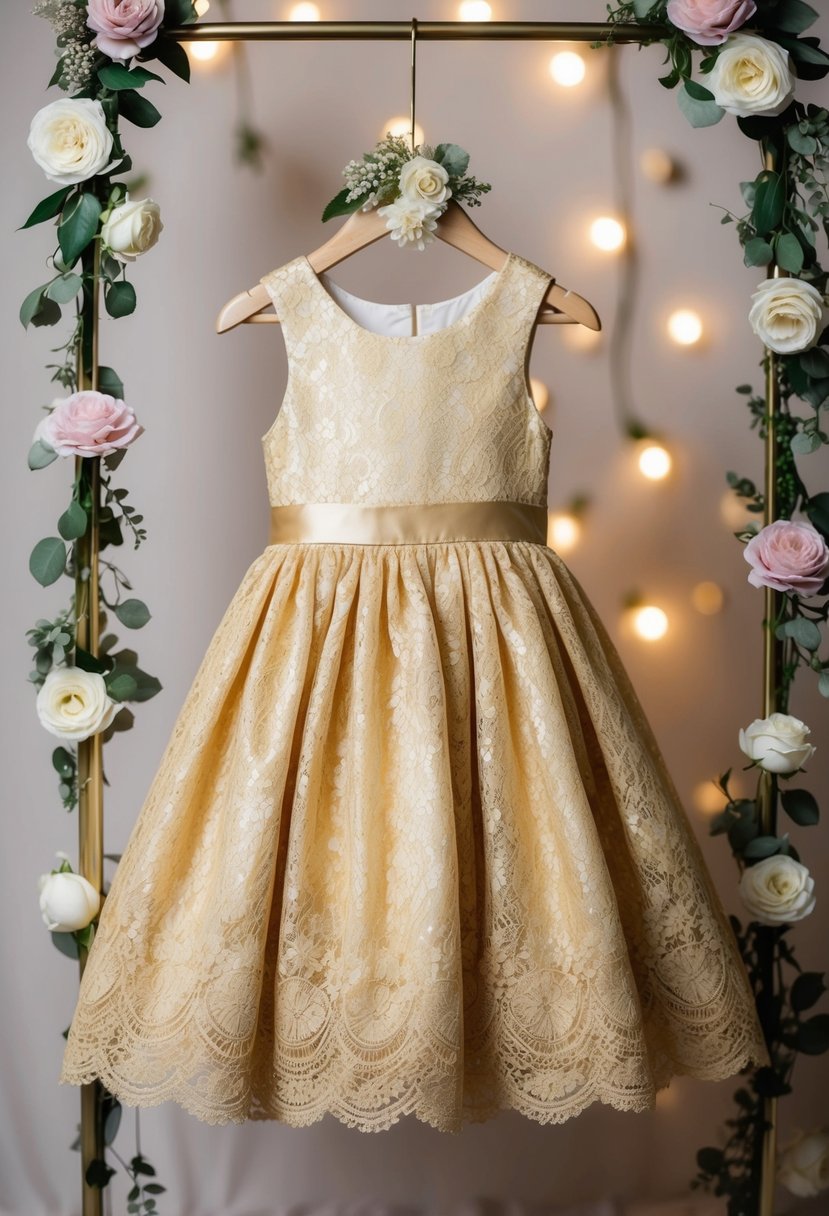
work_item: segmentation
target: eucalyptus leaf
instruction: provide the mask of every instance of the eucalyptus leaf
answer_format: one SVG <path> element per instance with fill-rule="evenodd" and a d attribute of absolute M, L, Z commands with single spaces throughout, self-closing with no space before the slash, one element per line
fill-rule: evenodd
<path fill-rule="evenodd" d="M 714 100 L 714 96 L 712 92 L 698 82 L 691 79 L 687 79 L 684 84 L 684 89 L 692 99 L 702 101 L 710 101 Z"/>
<path fill-rule="evenodd" d="M 450 176 L 463 177 L 467 170 L 470 158 L 468 153 L 457 144 L 449 143 L 442 143 L 435 149 L 435 159 L 446 171 Z"/>
<path fill-rule="evenodd" d="M 829 492 L 822 492 L 808 499 L 805 508 L 805 512 L 814 526 L 826 536 L 829 536 Z"/>
<path fill-rule="evenodd" d="M 62 275 L 53 280 L 45 289 L 45 294 L 51 299 L 60 304 L 66 303 L 75 297 L 82 287 L 82 279 L 78 274 L 70 272 Z"/>
<path fill-rule="evenodd" d="M 63 574 L 66 563 L 66 547 L 64 541 L 59 537 L 45 537 L 34 546 L 29 559 L 29 570 L 36 580 L 43 586 L 47 586 L 55 582 Z"/>
<path fill-rule="evenodd" d="M 762 237 L 754 237 L 747 241 L 744 250 L 744 265 L 749 266 L 757 266 L 769 264 L 774 256 L 774 251 L 771 245 Z"/>
<path fill-rule="evenodd" d="M 801 1023 L 797 1032 L 797 1049 L 805 1054 L 816 1055 L 824 1053 L 829 1047 L 829 1014 L 823 1013 L 815 1016 Z"/>
<path fill-rule="evenodd" d="M 122 1112 L 122 1105 L 117 1101 L 109 1110 L 106 1115 L 104 1122 L 104 1141 L 106 1145 L 111 1145 L 117 1134 L 121 1122 Z"/>
<path fill-rule="evenodd" d="M 787 130 L 787 141 L 790 147 L 796 152 L 806 156 L 810 156 L 814 154 L 818 146 L 817 140 L 813 136 L 802 133 L 797 125 L 792 125 Z"/>
<path fill-rule="evenodd" d="M 51 931 L 52 942 L 61 953 L 70 958 L 76 960 L 79 958 L 79 949 L 73 933 L 67 932 Z"/>
<path fill-rule="evenodd" d="M 829 376 L 829 351 L 824 347 L 816 346 L 806 351 L 802 352 L 799 358 L 800 366 L 811 378 L 819 378 Z"/>
<path fill-rule="evenodd" d="M 786 844 L 785 839 L 770 835 L 762 835 L 756 837 L 748 842 L 743 849 L 743 856 L 748 859 L 757 860 L 769 857 L 781 851 L 781 846 Z"/>
<path fill-rule="evenodd" d="M 801 1012 L 814 1006 L 826 990 L 823 973 L 815 972 L 804 972 L 797 977 L 792 985 L 790 996 L 792 1007 L 796 1012 Z"/>
<path fill-rule="evenodd" d="M 30 447 L 27 460 L 29 468 L 33 470 L 46 467 L 58 458 L 58 453 L 42 440 L 38 439 Z"/>
<path fill-rule="evenodd" d="M 795 275 L 799 273 L 803 266 L 804 256 L 802 247 L 797 237 L 790 233 L 783 233 L 776 239 L 774 247 L 776 261 L 781 268 Z"/>
<path fill-rule="evenodd" d="M 51 759 L 53 767 L 58 774 L 65 778 L 71 777 L 74 774 L 76 767 L 75 759 L 66 748 L 59 746 L 53 750 Z"/>
<path fill-rule="evenodd" d="M 687 80 L 677 92 L 677 100 L 680 109 L 692 126 L 696 128 L 701 128 L 714 125 L 720 121 L 726 111 L 712 100 L 697 100 L 687 91 Z"/>
<path fill-rule="evenodd" d="M 99 366 L 98 371 L 98 387 L 99 391 L 113 396 L 120 399 L 124 398 L 124 388 L 123 383 L 117 374 L 111 367 L 105 366 Z M 120 449 L 121 453 L 125 452 L 125 449 Z"/>
<path fill-rule="evenodd" d="M 781 801 L 784 809 L 791 819 L 800 826 L 815 826 L 819 821 L 819 806 L 813 794 L 809 791 L 802 789 L 785 789 L 781 795 Z"/>
<path fill-rule="evenodd" d="M 136 309 L 136 295 L 134 286 L 126 281 L 119 281 L 111 284 L 105 292 L 105 304 L 106 310 L 114 319 L 129 315 Z"/>
<path fill-rule="evenodd" d="M 137 629 L 143 627 L 151 618 L 151 614 L 145 603 L 138 599 L 132 598 L 123 601 L 115 607 L 114 611 L 120 622 L 128 628 Z"/>
<path fill-rule="evenodd" d="M 824 697 L 829 698 L 829 671 L 821 671 L 818 681 L 818 692 Z"/>
<path fill-rule="evenodd" d="M 791 637 L 797 644 L 810 651 L 815 651 L 820 647 L 821 635 L 819 628 L 815 622 L 803 616 L 796 616 L 795 618 L 784 623 L 783 632 L 784 636 Z"/>
<path fill-rule="evenodd" d="M 817 433 L 813 431 L 808 432 L 800 431 L 793 436 L 790 441 L 790 450 L 797 455 L 806 455 L 813 452 L 822 446 L 823 441 Z"/>
<path fill-rule="evenodd" d="M 74 540 L 84 535 L 87 528 L 87 513 L 77 500 L 73 500 L 58 521 L 58 529 L 64 540 Z"/>
<path fill-rule="evenodd" d="M 107 682 L 107 691 L 112 700 L 118 702 L 133 699 L 137 690 L 137 683 L 133 676 L 123 672 L 116 675 Z"/>

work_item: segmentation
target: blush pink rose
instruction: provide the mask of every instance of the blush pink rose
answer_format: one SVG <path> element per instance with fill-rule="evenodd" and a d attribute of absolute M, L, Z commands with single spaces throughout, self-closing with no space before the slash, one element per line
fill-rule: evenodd
<path fill-rule="evenodd" d="M 717 45 L 723 43 L 728 35 L 745 24 L 756 13 L 756 3 L 752 0 L 668 0 L 667 17 L 672 24 L 686 33 L 699 45 Z"/>
<path fill-rule="evenodd" d="M 135 55 L 154 40 L 164 16 L 164 0 L 89 0 L 87 26 L 95 31 L 94 45 L 104 54 L 113 59 L 124 60 Z"/>
<path fill-rule="evenodd" d="M 132 408 L 113 396 L 95 391 L 85 390 L 55 401 L 53 410 L 41 420 L 36 429 L 34 439 L 42 441 L 62 456 L 102 456 L 131 444 L 145 429 L 136 422 Z"/>
<path fill-rule="evenodd" d="M 763 528 L 747 542 L 743 552 L 752 569 L 747 580 L 756 587 L 768 586 L 779 591 L 796 593 L 805 596 L 817 594 L 829 573 L 829 547 L 821 534 L 811 523 L 786 520 L 777 520 Z"/>

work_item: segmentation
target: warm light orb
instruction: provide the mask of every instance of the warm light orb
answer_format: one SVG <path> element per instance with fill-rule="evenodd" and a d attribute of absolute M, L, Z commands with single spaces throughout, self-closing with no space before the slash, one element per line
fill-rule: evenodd
<path fill-rule="evenodd" d="M 712 815 L 719 813 L 724 809 L 726 802 L 725 796 L 712 780 L 696 783 L 692 792 L 692 799 L 694 807 L 703 814 Z"/>
<path fill-rule="evenodd" d="M 548 545 L 557 551 L 564 552 L 568 551 L 576 545 L 581 535 L 581 527 L 579 521 L 571 514 L 563 512 L 548 514 Z"/>
<path fill-rule="evenodd" d="M 219 52 L 221 44 L 217 41 L 200 41 L 198 42 L 192 42 L 187 44 L 188 54 L 194 59 L 204 63 L 208 63 L 216 59 Z"/>
<path fill-rule="evenodd" d="M 200 17 L 205 15 L 209 9 L 210 5 L 210 0 L 195 0 L 195 10 L 198 16 Z"/>
<path fill-rule="evenodd" d="M 670 337 L 676 344 L 688 346 L 698 342 L 703 332 L 702 321 L 698 313 L 689 309 L 681 309 L 672 313 L 668 320 L 667 326 Z"/>
<path fill-rule="evenodd" d="M 720 500 L 719 509 L 721 519 L 733 532 L 746 528 L 752 521 L 756 524 L 762 521 L 762 514 L 747 511 L 748 500 L 737 495 L 730 489 L 724 492 Z"/>
<path fill-rule="evenodd" d="M 463 21 L 476 22 L 482 22 L 491 20 L 492 16 L 492 9 L 490 4 L 485 0 L 463 0 L 459 7 L 459 19 Z"/>
<path fill-rule="evenodd" d="M 676 163 L 668 153 L 658 148 L 648 148 L 641 153 L 639 162 L 641 170 L 646 178 L 659 184 L 664 184 L 671 181 L 676 171 Z"/>
<path fill-rule="evenodd" d="M 402 137 L 409 141 L 411 137 L 411 118 L 407 116 L 395 116 L 386 123 L 380 133 L 380 139 L 385 138 L 388 132 L 393 135 Z M 424 132 L 422 126 L 415 121 L 415 142 L 418 146 L 424 142 Z"/>
<path fill-rule="evenodd" d="M 607 216 L 602 216 L 592 222 L 590 230 L 590 238 L 595 247 L 607 252 L 612 252 L 618 250 L 625 244 L 626 234 L 624 225 L 617 219 Z"/>
<path fill-rule="evenodd" d="M 638 465 L 641 473 L 646 477 L 653 480 L 660 480 L 667 476 L 672 466 L 671 456 L 667 449 L 658 443 L 649 443 L 639 452 Z"/>
<path fill-rule="evenodd" d="M 310 22 L 321 20 L 320 8 L 314 3 L 305 2 L 292 5 L 289 15 L 289 20 L 299 22 Z"/>
<path fill-rule="evenodd" d="M 714 615 L 721 611 L 724 603 L 724 594 L 722 588 L 716 583 L 712 581 L 702 581 L 694 586 L 691 593 L 691 603 L 698 612 L 704 615 Z"/>
<path fill-rule="evenodd" d="M 644 605 L 633 610 L 633 627 L 636 633 L 644 640 L 656 640 L 664 636 L 668 628 L 668 619 L 666 613 L 659 607 L 652 605 Z"/>
<path fill-rule="evenodd" d="M 570 51 L 563 51 L 554 55 L 550 61 L 549 68 L 550 75 L 555 82 L 564 87 L 572 87 L 582 82 L 586 71 L 585 61 L 578 53 Z"/>
<path fill-rule="evenodd" d="M 530 388 L 533 401 L 538 411 L 541 412 L 545 409 L 549 401 L 549 391 L 545 383 L 536 377 L 530 377 Z"/>

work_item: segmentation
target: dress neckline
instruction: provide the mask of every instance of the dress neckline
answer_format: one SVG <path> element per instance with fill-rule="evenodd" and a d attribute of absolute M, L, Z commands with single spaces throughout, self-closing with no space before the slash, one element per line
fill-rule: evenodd
<path fill-rule="evenodd" d="M 306 271 L 312 281 L 328 302 L 333 310 L 354 330 L 380 342 L 411 343 L 425 342 L 459 330 L 467 326 L 493 297 L 515 260 L 515 255 L 510 251 L 500 269 L 493 272 L 464 292 L 448 299 L 428 303 L 429 308 L 436 308 L 457 301 L 480 290 L 485 283 L 490 285 L 469 311 L 455 321 L 430 333 L 413 335 L 392 335 L 379 333 L 362 325 L 347 313 L 327 289 L 320 276 L 314 269 L 306 255 L 302 255 L 297 259 Z M 359 297 L 337 285 L 340 291 L 362 304 L 382 308 L 384 304 Z"/>

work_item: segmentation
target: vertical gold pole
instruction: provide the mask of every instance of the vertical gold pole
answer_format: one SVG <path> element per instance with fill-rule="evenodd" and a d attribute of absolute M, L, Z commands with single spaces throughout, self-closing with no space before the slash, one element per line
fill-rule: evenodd
<path fill-rule="evenodd" d="M 416 73 L 417 19 L 413 17 L 411 21 L 411 79 L 410 88 L 410 135 L 412 150 L 414 153 L 416 149 L 415 118 L 416 90 Z"/>
<path fill-rule="evenodd" d="M 764 527 L 777 518 L 776 465 L 778 446 L 776 424 L 780 406 L 775 353 L 766 347 L 765 373 L 766 425 L 764 482 Z M 782 593 L 766 586 L 764 593 L 763 680 L 762 698 L 764 718 L 776 711 L 782 647 L 783 643 L 775 637 L 773 625 L 778 615 Z M 777 1098 L 766 1097 L 763 1106 L 765 1125 L 762 1144 L 759 1216 L 773 1216 L 777 1149 Z M 776 782 L 773 774 L 763 770 L 758 791 L 760 830 L 762 835 L 776 835 Z M 771 941 L 760 946 L 764 970 L 763 982 L 766 1001 L 771 1001 L 775 985 Z M 765 169 L 775 169 L 774 151 L 767 150 L 764 157 Z M 776 276 L 779 268 L 772 261 L 767 277 Z M 766 929 L 760 931 L 770 937 L 772 930 Z"/>
<path fill-rule="evenodd" d="M 78 743 L 77 767 L 79 828 L 79 872 L 101 893 L 103 885 L 103 790 L 102 735 L 98 733 Z M 75 604 L 77 645 L 93 654 L 99 653 L 99 542 L 100 458 L 91 458 L 90 462 L 91 508 L 86 534 L 75 543 Z M 81 1134 L 82 1216 L 103 1216 L 103 1190 L 86 1184 L 86 1171 L 91 1162 L 104 1156 L 102 1113 L 103 1088 L 99 1080 L 81 1086 Z M 98 389 L 98 313 L 100 248 L 97 240 L 95 244 L 88 322 L 91 326 L 91 375 L 86 377 L 83 361 L 83 339 L 78 354 L 77 384 L 79 389 Z M 80 975 L 84 970 L 87 951 L 80 947 Z M 76 457 L 75 476 L 80 477 L 84 457 Z"/>

